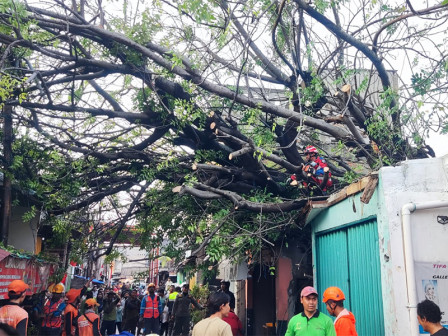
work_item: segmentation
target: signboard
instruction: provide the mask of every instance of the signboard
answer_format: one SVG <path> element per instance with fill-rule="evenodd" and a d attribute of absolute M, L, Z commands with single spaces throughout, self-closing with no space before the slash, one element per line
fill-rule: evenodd
<path fill-rule="evenodd" d="M 416 284 L 418 301 L 420 302 L 426 299 L 433 301 L 439 306 L 442 313 L 442 317 L 441 324 L 446 328 L 448 328 L 448 262 L 429 263 L 427 262 L 416 262 L 415 264 Z M 423 334 L 429 334 L 423 331 L 422 327 L 420 325 L 420 333 Z"/>
<path fill-rule="evenodd" d="M 0 261 L 0 299 L 7 299 L 8 286 L 14 279 L 22 280 L 30 286 L 30 290 L 26 293 L 30 295 L 39 292 L 47 287 L 48 279 L 51 273 L 53 273 L 53 265 L 49 264 L 41 263 L 28 259 L 18 258 L 10 255 Z"/>

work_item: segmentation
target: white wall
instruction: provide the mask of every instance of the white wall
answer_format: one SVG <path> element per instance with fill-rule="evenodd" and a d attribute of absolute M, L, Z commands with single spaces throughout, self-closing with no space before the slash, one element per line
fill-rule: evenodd
<path fill-rule="evenodd" d="M 10 221 L 9 231 L 8 244 L 15 247 L 17 249 L 22 249 L 28 252 L 35 253 L 35 245 L 37 234 L 37 225 L 39 220 L 40 212 L 29 222 L 23 222 L 22 216 L 31 209 L 27 207 L 17 206 L 13 206 L 11 212 L 12 210 L 11 223 Z"/>
<path fill-rule="evenodd" d="M 139 246 L 124 245 L 122 246 L 118 246 L 118 251 L 125 256 L 127 260 L 124 264 L 121 259 L 114 260 L 114 276 L 120 277 L 124 277 L 129 278 L 134 274 L 140 272 L 149 270 L 149 260 L 144 260 L 131 262 L 128 260 L 135 260 L 148 258 L 148 252 L 144 250 L 141 250 Z"/>
<path fill-rule="evenodd" d="M 448 200 L 448 156 L 440 158 L 408 161 L 404 162 L 398 167 L 385 167 L 380 170 L 378 224 L 380 247 L 380 254 L 386 335 L 394 335 L 398 336 L 410 334 L 410 323 L 407 305 L 406 276 L 404 262 L 401 223 L 401 207 L 408 202 L 421 203 L 432 201 Z M 437 223 L 437 215 L 448 215 L 448 208 L 428 210 L 419 210 L 411 215 L 411 221 L 414 261 L 439 262 L 448 262 L 448 227 Z"/>

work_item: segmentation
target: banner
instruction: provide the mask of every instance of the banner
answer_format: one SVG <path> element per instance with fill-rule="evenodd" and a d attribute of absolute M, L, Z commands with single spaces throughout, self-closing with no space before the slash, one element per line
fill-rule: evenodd
<path fill-rule="evenodd" d="M 52 264 L 36 262 L 38 261 L 22 258 L 20 258 L 10 255 L 0 261 L 0 299 L 7 299 L 8 286 L 14 279 L 22 280 L 30 286 L 30 289 L 26 292 L 29 295 L 39 292 L 47 288 L 49 276 L 54 272 L 54 267 Z"/>
<path fill-rule="evenodd" d="M 416 262 L 415 264 L 416 284 L 418 301 L 420 302 L 426 299 L 433 301 L 439 306 L 442 313 L 442 317 L 441 324 L 446 328 L 448 328 L 448 262 L 433 263 L 423 262 Z M 424 331 L 420 325 L 420 333 L 423 334 L 429 334 Z"/>

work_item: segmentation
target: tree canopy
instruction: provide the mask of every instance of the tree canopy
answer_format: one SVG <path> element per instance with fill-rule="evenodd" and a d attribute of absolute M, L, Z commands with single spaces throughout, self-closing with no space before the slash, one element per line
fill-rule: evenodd
<path fill-rule="evenodd" d="M 164 236 L 172 242 L 167 249 L 172 255 L 179 254 L 181 245 L 190 248 L 197 255 L 206 253 L 213 263 L 223 256 L 238 257 L 252 254 L 285 238 L 289 229 L 300 224 L 300 211 L 310 196 L 288 182 L 290 176 L 302 170 L 304 145 L 314 145 L 327 160 L 338 187 L 384 165 L 392 165 L 407 158 L 421 158 L 435 155 L 425 141 L 429 131 L 447 131 L 447 1 L 414 2 L 410 1 L 340 0 L 238 1 L 190 0 L 118 1 L 53 0 L 39 1 L 0 0 L 0 101 L 4 110 L 12 109 L 14 134 L 12 161 L 2 160 L 5 170 L 22 190 L 32 190 L 34 196 L 53 217 L 55 230 L 64 233 L 75 225 L 87 238 L 76 242 L 85 253 L 94 246 L 94 258 L 111 253 L 113 245 L 98 244 L 106 232 L 118 239 L 127 222 L 135 223 L 144 247 L 156 247 Z M 94 211 L 108 215 L 93 225 L 86 215 Z"/>

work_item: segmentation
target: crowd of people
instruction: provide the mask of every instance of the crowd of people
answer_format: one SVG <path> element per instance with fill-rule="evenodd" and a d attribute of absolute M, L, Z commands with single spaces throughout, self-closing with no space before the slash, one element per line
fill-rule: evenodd
<path fill-rule="evenodd" d="M 156 289 L 155 284 L 151 283 L 143 291 L 141 287 L 132 288 L 126 286 L 110 288 L 103 286 L 91 286 L 90 280 L 83 288 L 70 290 L 66 292 L 63 284 L 51 285 L 47 290 L 32 296 L 26 296 L 29 286 L 21 280 L 13 280 L 8 287 L 8 300 L 2 303 L 0 310 L 0 336 L 3 332 L 7 335 L 55 335 L 70 336 L 143 335 L 154 334 L 162 336 L 186 336 L 190 334 L 191 324 L 191 307 L 201 310 L 206 308 L 190 295 L 188 283 L 181 286 L 170 285 L 167 291 L 162 287 Z M 228 312 L 224 318 L 228 318 L 228 323 L 224 322 L 229 326 L 230 336 L 242 335 L 242 324 L 236 315 Z M 230 283 L 222 280 L 221 289 L 216 293 L 226 298 L 229 304 L 229 311 L 235 307 L 235 297 L 229 290 Z M 215 310 L 208 314 L 216 314 Z"/>
<path fill-rule="evenodd" d="M 22 307 L 27 297 L 28 285 L 21 280 L 13 280 L 8 287 L 8 299 L 0 308 L 0 335 L 28 335 L 28 325 L 38 326 L 35 335 L 92 336 L 121 335 L 125 336 L 138 335 L 185 336 L 190 335 L 191 323 L 191 307 L 201 310 L 207 308 L 207 317 L 196 324 L 192 331 L 192 336 L 241 336 L 245 334 L 241 322 L 234 312 L 235 304 L 235 297 L 229 289 L 229 282 L 222 280 L 220 289 L 209 296 L 205 307 L 190 295 L 188 283 L 178 287 L 171 285 L 165 294 L 165 288 L 156 288 L 155 284 L 150 283 L 144 293 L 139 293 L 139 289 L 122 287 L 121 292 L 116 288 L 90 288 L 90 282 L 80 289 L 71 289 L 65 293 L 65 287 L 61 284 L 53 285 L 35 300 L 33 305 L 28 305 L 26 310 Z M 315 288 L 307 286 L 300 292 L 300 301 L 303 306 L 303 312 L 290 319 L 285 336 L 357 336 L 355 315 L 344 307 L 345 295 L 339 287 L 329 287 L 324 291 L 322 300 L 325 304 L 328 313 L 335 318 L 334 322 L 330 317 L 317 309 L 318 294 Z M 442 314 L 437 304 L 430 300 L 424 300 L 417 305 L 418 320 L 423 329 L 432 336 L 448 336 L 448 330 L 441 325 Z"/>

